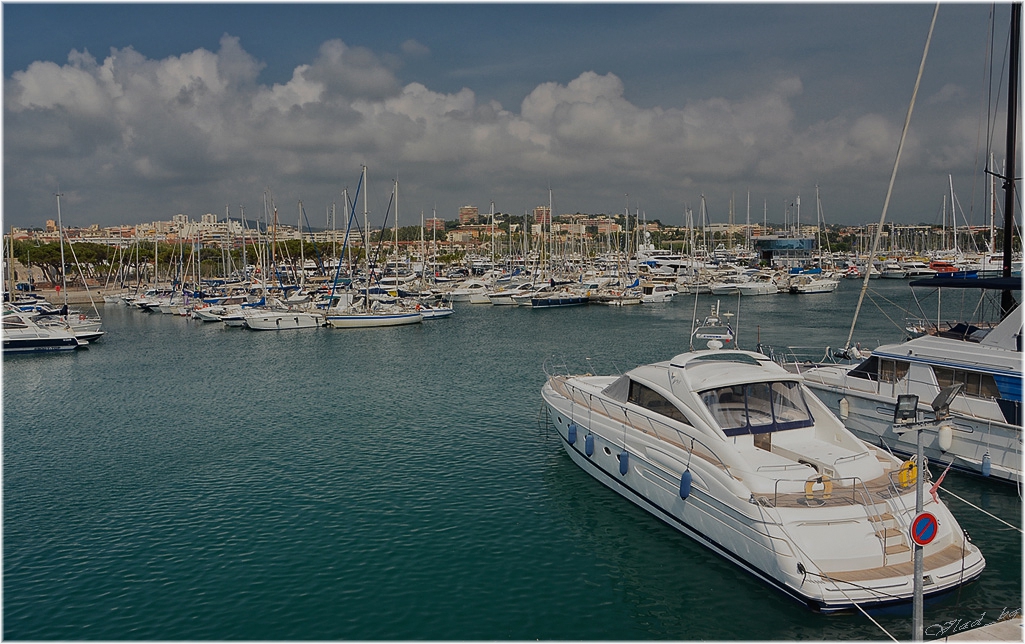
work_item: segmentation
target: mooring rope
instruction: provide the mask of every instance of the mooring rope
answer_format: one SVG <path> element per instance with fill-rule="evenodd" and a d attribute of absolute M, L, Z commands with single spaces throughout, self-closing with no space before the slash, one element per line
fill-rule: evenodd
<path fill-rule="evenodd" d="M 1021 533 L 1025 534 L 1025 533 L 1022 529 L 1009 523 L 987 511 L 977 506 L 963 498 L 948 490 L 941 488 L 944 493 L 954 497 L 964 503 L 1003 524 Z"/>

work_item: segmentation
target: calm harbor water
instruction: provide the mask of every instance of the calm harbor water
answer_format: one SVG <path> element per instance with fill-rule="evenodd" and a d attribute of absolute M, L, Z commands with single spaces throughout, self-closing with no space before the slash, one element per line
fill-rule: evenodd
<path fill-rule="evenodd" d="M 108 335 L 93 348 L 64 355 L 6 357 L 3 364 L 3 637 L 17 640 L 394 640 L 427 639 L 699 640 L 886 639 L 886 635 L 860 614 L 824 616 L 810 612 L 613 494 L 571 463 L 554 434 L 538 424 L 544 369 L 609 373 L 672 356 L 687 349 L 695 298 L 683 295 L 670 304 L 617 308 L 596 306 L 544 311 L 463 304 L 452 318 L 386 329 L 253 332 L 107 305 L 102 312 Z M 716 300 L 733 313 L 742 349 L 763 343 L 819 348 L 844 344 L 857 298 L 858 283 L 846 282 L 836 294 L 742 298 L 700 297 L 697 312 L 702 317 Z M 980 580 L 926 607 L 927 638 L 939 636 L 944 624 L 1020 611 L 1022 603 L 1021 535 L 948 495 L 946 499 L 989 562 Z M 1015 487 L 951 473 L 943 487 L 1016 526 L 1021 526 L 1021 499 Z M 868 347 L 899 338 L 899 329 L 868 302 L 854 337 Z M 896 638 L 910 639 L 910 610 L 875 616 Z M 910 302 L 906 282 L 872 284 L 878 301 Z M 904 318 L 890 303 L 888 313 L 898 323 Z"/>

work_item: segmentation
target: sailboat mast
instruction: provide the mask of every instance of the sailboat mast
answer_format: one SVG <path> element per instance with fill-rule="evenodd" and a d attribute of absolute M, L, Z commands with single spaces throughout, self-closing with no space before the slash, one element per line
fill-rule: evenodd
<path fill-rule="evenodd" d="M 363 172 L 364 200 L 363 216 L 364 220 L 364 248 L 365 262 L 367 269 L 367 274 L 364 298 L 364 306 L 368 312 L 370 308 L 369 299 L 369 290 L 371 278 L 371 273 L 369 253 L 370 237 L 370 232 L 368 227 L 367 166 L 363 165 Z"/>
<path fill-rule="evenodd" d="M 951 218 L 953 242 L 955 257 L 960 255 L 957 236 L 956 213 L 956 205 L 952 183 L 952 175 L 948 174 L 948 178 L 951 201 Z"/>
<path fill-rule="evenodd" d="M 8 269 L 9 281 L 9 296 L 12 303 L 15 297 L 16 287 L 14 273 L 14 255 L 13 242 L 14 228 L 12 225 L 9 240 Z"/>
<path fill-rule="evenodd" d="M 300 290 L 305 284 L 305 254 L 304 256 L 305 239 L 302 222 L 303 208 L 302 201 L 299 199 L 298 206 L 298 221 L 300 248 L 300 263 L 298 281 L 298 286 Z"/>
<path fill-rule="evenodd" d="M 63 315 L 67 315 L 66 307 L 67 303 L 67 283 L 65 269 L 66 266 L 64 248 L 64 239 L 60 205 L 60 200 L 62 193 L 56 193 L 57 203 L 58 227 L 61 263 L 61 277 L 65 308 Z"/>
<path fill-rule="evenodd" d="M 1012 272 L 1012 238 L 1014 227 L 1016 153 L 1015 149 L 1017 137 L 1018 107 L 1018 88 L 1020 64 L 1021 18 L 1021 4 L 1016 2 L 1011 4 L 1011 41 L 1008 94 L 1006 140 L 1006 169 L 1004 182 L 1005 196 L 1002 277 L 1010 279 Z M 1001 297 L 1001 312 L 1005 317 L 1014 306 L 1014 298 L 1011 290 L 1003 290 Z"/>
<path fill-rule="evenodd" d="M 398 196 L 399 185 L 396 177 L 394 181 L 395 220 L 394 225 L 393 240 L 394 238 L 394 250 L 396 270 L 396 276 L 398 273 L 399 251 L 398 234 L 398 230 L 399 194 Z"/>

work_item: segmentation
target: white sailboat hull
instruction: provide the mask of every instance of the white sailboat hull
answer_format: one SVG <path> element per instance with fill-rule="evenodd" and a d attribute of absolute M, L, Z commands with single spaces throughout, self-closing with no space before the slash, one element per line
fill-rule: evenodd
<path fill-rule="evenodd" d="M 295 329 L 316 328 L 323 325 L 323 316 L 314 313 L 285 311 L 287 312 L 275 312 L 247 314 L 245 318 L 245 325 L 249 328 L 255 330 L 274 330 Z"/>
<path fill-rule="evenodd" d="M 418 312 L 412 313 L 386 314 L 362 314 L 340 315 L 328 315 L 326 319 L 327 325 L 336 328 L 363 328 L 396 326 L 421 323 L 424 317 Z"/>

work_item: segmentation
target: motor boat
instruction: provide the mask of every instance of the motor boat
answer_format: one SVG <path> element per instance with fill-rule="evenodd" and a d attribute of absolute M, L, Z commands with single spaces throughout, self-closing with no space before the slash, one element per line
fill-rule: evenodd
<path fill-rule="evenodd" d="M 68 326 L 42 326 L 32 321 L 32 315 L 9 307 L 4 308 L 2 320 L 3 344 L 3 354 L 73 350 L 88 345 L 87 341 L 78 338 Z"/>
<path fill-rule="evenodd" d="M 865 441 L 885 446 L 898 454 L 916 453 L 917 439 L 910 434 L 898 435 L 891 422 L 898 395 L 918 395 L 923 416 L 928 419 L 935 412 L 929 407 L 944 388 L 959 384 L 963 387 L 949 404 L 950 418 L 923 432 L 924 452 L 932 463 L 952 463 L 953 468 L 1016 483 L 1022 482 L 1022 367 L 1021 336 L 1023 328 L 1022 308 L 1017 306 L 995 326 L 987 327 L 981 322 L 917 328 L 911 340 L 879 346 L 851 364 L 822 365 L 803 371 L 808 386 L 842 419 L 847 427 Z M 1021 288 L 1019 278 L 953 279 L 939 276 L 912 282 L 912 286 L 931 286 L 966 289 Z"/>
<path fill-rule="evenodd" d="M 536 289 L 535 285 L 528 283 L 505 287 L 501 287 L 495 290 L 488 292 L 488 297 L 491 304 L 501 306 L 517 306 L 518 304 L 514 298 L 518 296 L 525 297 L 529 305 L 529 298 Z"/>
<path fill-rule="evenodd" d="M 799 274 L 791 277 L 788 289 L 790 293 L 803 294 L 826 293 L 834 292 L 839 287 L 839 280 L 829 276 L 821 275 L 811 275 Z"/>
<path fill-rule="evenodd" d="M 908 276 L 907 271 L 898 261 L 894 260 L 884 261 L 880 270 L 880 276 L 885 279 L 903 279 Z"/>
<path fill-rule="evenodd" d="M 644 282 L 640 284 L 642 294 L 641 299 L 643 303 L 661 303 L 669 301 L 679 293 L 674 286 L 669 284 L 649 282 Z"/>
<path fill-rule="evenodd" d="M 776 294 L 780 290 L 777 283 L 779 276 L 769 272 L 759 272 L 752 276 L 749 281 L 739 284 L 737 288 L 740 295 L 749 296 Z"/>
<path fill-rule="evenodd" d="M 806 387 L 801 375 L 789 372 L 762 354 L 740 350 L 710 349 L 677 355 L 668 361 L 639 366 L 621 375 L 550 375 L 541 392 L 547 414 L 571 460 L 603 484 L 676 529 L 801 603 L 823 612 L 873 607 L 913 601 L 914 558 L 909 529 L 915 518 L 917 468 L 857 438 Z M 986 565 L 980 550 L 970 542 L 939 496 L 924 495 L 924 509 L 936 517 L 936 535 L 924 548 L 924 596 L 948 592 L 978 577 Z"/>
<path fill-rule="evenodd" d="M 448 292 L 446 299 L 450 302 L 467 302 L 473 304 L 490 304 L 491 300 L 487 297 L 491 287 L 485 282 L 481 280 L 470 279 L 465 281 L 458 287 Z"/>

